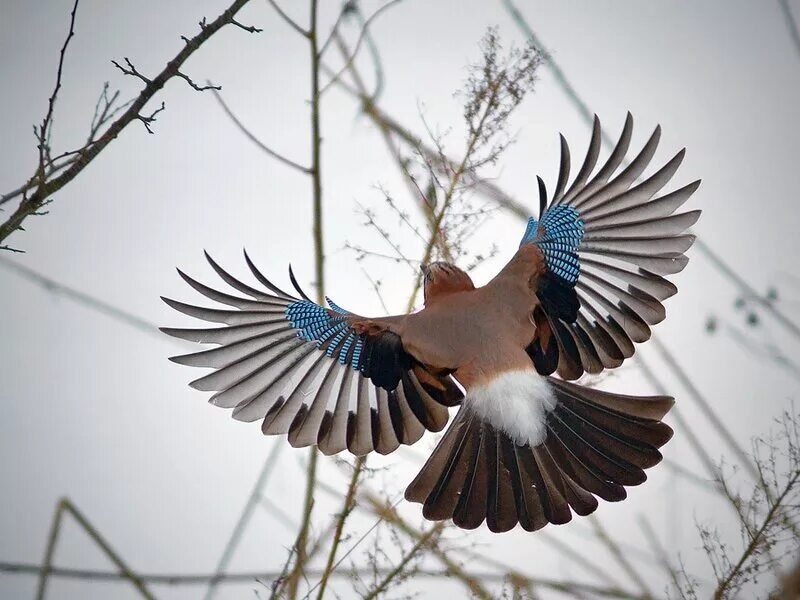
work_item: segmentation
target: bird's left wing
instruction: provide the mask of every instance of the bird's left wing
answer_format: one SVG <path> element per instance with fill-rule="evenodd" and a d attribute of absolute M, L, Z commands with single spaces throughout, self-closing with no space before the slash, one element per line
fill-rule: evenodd
<path fill-rule="evenodd" d="M 601 133 L 599 120 L 595 117 L 593 133 L 583 165 L 569 187 L 570 155 L 566 140 L 561 136 L 561 160 L 556 190 L 549 202 L 544 184 L 539 177 L 540 216 L 529 220 L 521 245 L 533 244 L 541 251 L 546 268 L 539 278 L 536 294 L 540 303 L 533 315 L 538 334 L 527 350 L 538 371 L 545 376 L 556 371 L 563 379 L 576 379 L 585 372 L 594 373 L 618 366 L 634 353 L 634 344 L 650 339 L 651 326 L 665 319 L 664 300 L 677 292 L 677 287 L 665 277 L 681 271 L 689 261 L 685 254 L 696 238 L 685 231 L 699 219 L 700 210 L 674 214 L 697 188 L 700 182 L 696 181 L 664 195 L 656 195 L 672 178 L 684 156 L 683 150 L 650 176 L 637 183 L 655 153 L 660 137 L 660 126 L 656 129 L 641 151 L 620 171 L 632 138 L 633 120 L 629 113 L 621 137 L 605 163 L 591 178 L 599 156 Z"/>
<path fill-rule="evenodd" d="M 261 420 L 263 434 L 286 434 L 294 447 L 317 445 L 324 454 L 333 454 L 346 449 L 359 456 L 375 450 L 385 455 L 403 444 L 413 444 L 428 430 L 440 431 L 448 421 L 447 407 L 460 403 L 462 394 L 449 375 L 431 373 L 403 349 L 401 338 L 391 330 L 392 319 L 366 319 L 343 310 L 329 300 L 330 309 L 317 305 L 302 292 L 290 271 L 292 282 L 301 297 L 297 298 L 277 288 L 262 275 L 245 253 L 248 268 L 265 290 L 256 289 L 234 278 L 206 254 L 207 260 L 223 281 L 246 297 L 224 293 L 198 282 L 179 270 L 182 279 L 205 297 L 233 308 L 226 310 L 203 308 L 164 298 L 165 303 L 182 313 L 210 322 L 225 323 L 224 327 L 196 329 L 161 328 L 165 333 L 188 341 L 215 344 L 219 347 L 170 358 L 176 363 L 215 370 L 189 384 L 197 390 L 217 392 L 209 399 L 213 405 L 233 409 L 233 418 L 244 421 Z"/>

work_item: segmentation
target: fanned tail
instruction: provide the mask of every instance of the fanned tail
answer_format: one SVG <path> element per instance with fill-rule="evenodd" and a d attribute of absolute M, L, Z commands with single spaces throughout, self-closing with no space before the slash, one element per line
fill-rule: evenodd
<path fill-rule="evenodd" d="M 659 450 L 672 436 L 672 429 L 660 420 L 675 402 L 669 396 L 641 397 L 615 394 L 547 378 L 558 402 L 545 418 L 547 434 L 544 441 L 533 447 L 515 442 L 509 434 L 484 420 L 465 402 L 437 447 L 405 493 L 406 500 L 423 503 L 423 515 L 430 520 L 452 519 L 457 526 L 466 529 L 478 528 L 484 520 L 492 532 L 508 531 L 519 523 L 525 530 L 534 531 L 549 523 L 562 524 L 571 520 L 572 514 L 587 515 L 597 509 L 599 497 L 608 501 L 621 501 L 627 496 L 625 486 L 639 485 L 647 479 L 644 471 L 662 460 Z"/>

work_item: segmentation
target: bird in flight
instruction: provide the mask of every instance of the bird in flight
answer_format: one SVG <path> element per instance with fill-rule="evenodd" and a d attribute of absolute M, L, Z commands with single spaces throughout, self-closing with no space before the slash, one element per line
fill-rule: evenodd
<path fill-rule="evenodd" d="M 667 396 L 641 397 L 616 394 L 571 383 L 580 376 L 618 367 L 666 316 L 662 302 L 678 290 L 665 276 L 680 272 L 689 260 L 684 254 L 696 239 L 685 231 L 699 219 L 700 211 L 676 213 L 698 187 L 699 180 L 657 197 L 684 159 L 683 150 L 653 174 L 637 183 L 656 151 L 660 136 L 659 126 L 628 166 L 622 166 L 631 142 L 633 118 L 628 114 L 621 136 L 605 163 L 595 172 L 601 145 L 601 125 L 596 117 L 586 157 L 570 185 L 570 150 L 562 135 L 559 175 L 551 200 L 539 177 L 540 217 L 530 218 L 517 252 L 492 280 L 478 288 L 466 272 L 444 261 L 422 266 L 424 308 L 409 314 L 371 318 L 348 312 L 329 299 L 326 308 L 309 299 L 289 272 L 298 297 L 276 287 L 244 256 L 258 288 L 234 278 L 206 254 L 212 268 L 237 294 L 217 291 L 178 271 L 183 279 L 200 294 L 229 308 L 204 308 L 164 298 L 165 303 L 184 314 L 224 326 L 198 329 L 162 328 L 168 335 L 217 347 L 170 358 L 176 363 L 214 370 L 189 384 L 195 389 L 214 392 L 209 402 L 232 411 L 234 419 L 260 422 L 264 435 L 286 434 L 292 447 L 317 446 L 322 453 L 387 454 L 419 440 L 426 431 L 440 432 L 449 424 L 449 407 L 459 407 L 449 427 L 405 494 L 407 500 L 421 503 L 424 517 L 431 520 L 451 519 L 460 528 L 473 529 L 485 522 L 492 532 L 508 531 L 518 525 L 530 531 L 594 512 L 600 499 L 618 502 L 626 497 L 625 487 L 644 483 L 646 470 L 661 461 L 660 447 L 670 439 L 673 430 L 661 420 L 675 402 Z"/>

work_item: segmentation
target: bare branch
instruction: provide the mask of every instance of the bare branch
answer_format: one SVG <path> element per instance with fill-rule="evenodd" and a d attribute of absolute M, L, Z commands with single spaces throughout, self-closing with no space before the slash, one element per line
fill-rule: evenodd
<path fill-rule="evenodd" d="M 49 141 L 53 118 L 54 108 L 62 83 L 63 66 L 67 50 L 70 42 L 74 35 L 74 29 L 79 0 L 75 0 L 70 16 L 70 24 L 68 34 L 60 50 L 55 87 L 48 101 L 48 109 L 38 133 L 39 165 L 37 172 L 40 182 L 44 183 L 45 160 L 49 152 Z"/>
<path fill-rule="evenodd" d="M 133 76 L 141 80 L 147 85 L 151 84 L 152 81 L 139 72 L 129 59 L 126 57 L 124 59 L 129 68 L 122 67 L 117 61 L 113 60 L 111 61 L 113 65 L 119 69 L 122 73 L 126 75 Z"/>
<path fill-rule="evenodd" d="M 153 595 L 149 591 L 144 581 L 136 574 L 130 568 L 101 535 L 98 531 L 68 498 L 62 498 L 57 504 L 52 523 L 46 551 L 44 564 L 39 571 L 40 578 L 37 594 L 37 600 L 43 600 L 48 576 L 52 574 L 54 570 L 51 566 L 57 540 L 63 521 L 63 513 L 69 513 L 77 523 L 107 557 L 119 570 L 118 577 L 129 580 L 143 598 L 150 600 L 155 600 Z"/>
<path fill-rule="evenodd" d="M 176 73 L 176 76 L 181 78 L 185 80 L 194 90 L 202 92 L 208 90 L 216 90 L 218 91 L 222 89 L 221 86 L 217 86 L 213 85 L 209 82 L 204 86 L 200 86 L 195 83 L 192 79 L 180 71 Z"/>
<path fill-rule="evenodd" d="M 232 18 L 230 20 L 231 24 L 240 28 L 247 32 L 252 33 L 259 33 L 263 32 L 263 29 L 252 26 L 246 26 Z"/>
<path fill-rule="evenodd" d="M 223 27 L 230 24 L 240 9 L 251 0 L 234 0 L 230 6 L 211 23 L 206 24 L 205 19 L 201 23 L 201 31 L 188 42 L 165 66 L 159 74 L 147 83 L 140 93 L 127 108 L 94 143 L 80 151 L 68 167 L 58 175 L 41 183 L 29 197 L 23 199 L 17 209 L 0 226 L 0 242 L 19 229 L 24 220 L 40 209 L 50 196 L 70 182 L 88 166 L 132 121 L 139 120 L 149 126 L 148 119 L 152 119 L 156 115 L 144 116 L 140 113 L 145 105 L 174 77 L 189 57 Z M 120 67 L 122 71 L 131 70 Z"/>
<path fill-rule="evenodd" d="M 270 148 L 256 137 L 237 117 L 228 106 L 217 91 L 219 88 L 211 86 L 210 82 L 207 82 L 215 97 L 226 114 L 246 137 L 268 155 L 284 164 L 308 175 L 312 173 L 311 169 L 283 156 Z"/>
<path fill-rule="evenodd" d="M 274 9 L 283 20 L 288 24 L 297 32 L 301 35 L 307 38 L 310 36 L 310 33 L 304 29 L 286 14 L 278 4 L 275 0 L 266 0 Z"/>
<path fill-rule="evenodd" d="M 156 116 L 165 109 L 165 104 L 162 100 L 160 107 L 156 109 L 148 116 L 138 114 L 135 118 L 142 122 L 146 129 L 149 134 L 153 134 L 154 132 L 150 126 L 157 120 Z"/>

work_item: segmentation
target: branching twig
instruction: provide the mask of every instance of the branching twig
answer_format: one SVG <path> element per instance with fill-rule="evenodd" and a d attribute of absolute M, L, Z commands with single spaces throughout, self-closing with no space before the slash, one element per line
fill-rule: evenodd
<path fill-rule="evenodd" d="M 79 0 L 75 0 L 70 16 L 70 22 L 68 34 L 60 50 L 57 70 L 56 83 L 53 91 L 48 101 L 48 108 L 45 116 L 37 134 L 39 155 L 39 165 L 37 171 L 37 177 L 41 186 L 44 182 L 45 161 L 50 151 L 49 142 L 53 119 L 55 105 L 62 83 L 63 67 L 66 54 L 69 44 L 74 35 L 74 29 Z"/>
<path fill-rule="evenodd" d="M 207 81 L 206 85 L 202 86 L 197 84 L 188 76 L 181 72 L 177 72 L 175 75 L 185 80 L 194 90 L 202 92 L 208 90 L 213 90 L 218 91 L 222 89 L 221 86 L 216 86 Z"/>
<path fill-rule="evenodd" d="M 386 591 L 396 577 L 400 575 L 411 560 L 413 560 L 424 546 L 435 544 L 436 540 L 444 528 L 445 522 L 439 522 L 432 527 L 419 538 L 414 545 L 401 559 L 395 568 L 390 571 L 383 580 L 368 593 L 363 600 L 373 600 Z"/>
<path fill-rule="evenodd" d="M 250 0 L 234 0 L 230 6 L 211 23 L 201 22 L 201 31 L 187 42 L 177 55 L 170 60 L 158 75 L 148 81 L 140 93 L 123 112 L 94 143 L 79 151 L 68 168 L 56 176 L 41 182 L 30 196 L 24 197 L 17 208 L 0 226 L 0 242 L 19 229 L 26 218 L 36 213 L 48 200 L 52 195 L 61 189 L 78 175 L 134 120 L 141 120 L 150 131 L 149 125 L 159 110 L 147 116 L 140 114 L 144 107 L 164 86 L 169 80 L 176 76 L 186 60 L 199 48 L 224 26 L 232 23 L 235 16 Z M 120 66 L 121 70 L 127 70 Z"/>

